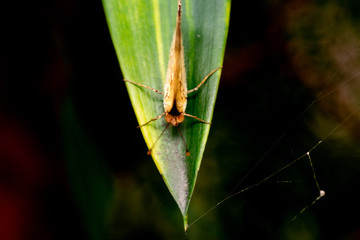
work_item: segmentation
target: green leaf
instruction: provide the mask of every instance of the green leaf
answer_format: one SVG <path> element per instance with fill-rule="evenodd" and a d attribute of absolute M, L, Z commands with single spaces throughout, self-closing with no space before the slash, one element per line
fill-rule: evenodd
<path fill-rule="evenodd" d="M 89 235 L 89 239 L 94 240 L 104 239 L 106 236 L 106 219 L 113 195 L 111 174 L 101 154 L 97 149 L 95 144 L 78 117 L 76 110 L 71 97 L 67 97 L 65 100 L 62 113 L 62 125 L 65 157 L 68 169 L 69 178 L 75 199 L 81 214 L 84 225 L 86 230 Z"/>
<path fill-rule="evenodd" d="M 165 80 L 170 47 L 175 27 L 177 8 L 177 0 L 103 0 L 104 7 L 111 35 L 124 77 L 135 82 L 163 91 Z M 216 68 L 222 65 L 229 22 L 230 6 L 230 0 L 182 0 L 182 29 L 188 90 L 196 87 L 206 75 Z M 185 138 L 186 144 L 191 154 L 189 158 L 185 156 L 186 147 L 177 128 L 170 126 L 158 140 L 152 152 L 153 159 L 166 184 L 179 207 L 186 223 L 187 212 L 190 200 L 195 184 L 210 128 L 210 126 L 191 118 L 187 118 L 179 127 Z M 139 125 L 144 123 L 158 116 L 164 112 L 163 103 L 163 96 L 148 89 L 128 83 L 126 85 Z M 186 113 L 196 116 L 207 121 L 211 121 L 215 103 L 221 70 L 219 70 L 209 78 L 201 88 L 188 96 Z M 152 147 L 166 125 L 164 117 L 141 128 L 142 133 L 148 147 Z"/>

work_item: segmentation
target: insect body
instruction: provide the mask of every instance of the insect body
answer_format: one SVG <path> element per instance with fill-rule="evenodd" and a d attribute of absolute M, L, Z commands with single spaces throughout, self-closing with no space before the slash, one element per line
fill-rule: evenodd
<path fill-rule="evenodd" d="M 190 117 L 207 124 L 212 124 L 185 112 L 187 103 L 187 94 L 198 90 L 198 89 L 211 75 L 222 67 L 218 67 L 212 71 L 202 80 L 198 86 L 191 90 L 187 90 L 186 77 L 186 71 L 184 61 L 184 53 L 181 29 L 181 0 L 178 0 L 178 8 L 176 22 L 176 26 L 170 50 L 169 62 L 168 65 L 165 84 L 163 93 L 153 88 L 125 79 L 123 80 L 142 87 L 147 88 L 157 93 L 164 95 L 163 106 L 164 104 L 164 113 L 139 126 L 139 128 L 146 125 L 151 122 L 161 118 L 161 117 L 165 116 L 165 120 L 168 124 L 159 137 L 161 136 L 170 123 L 173 126 L 177 126 L 184 121 L 185 116 Z M 147 154 L 151 153 L 151 148 Z"/>

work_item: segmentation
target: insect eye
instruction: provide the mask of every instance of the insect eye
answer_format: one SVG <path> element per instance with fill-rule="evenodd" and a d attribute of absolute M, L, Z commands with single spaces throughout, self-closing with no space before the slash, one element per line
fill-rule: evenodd
<path fill-rule="evenodd" d="M 177 116 L 177 121 L 178 123 L 182 123 L 184 120 L 184 115 L 180 114 L 181 115 Z"/>

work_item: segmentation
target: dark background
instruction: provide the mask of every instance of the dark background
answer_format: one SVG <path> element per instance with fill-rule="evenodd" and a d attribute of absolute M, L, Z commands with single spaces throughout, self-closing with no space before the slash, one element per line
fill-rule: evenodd
<path fill-rule="evenodd" d="M 360 239 L 359 202 L 360 169 L 359 164 L 360 116 L 357 111 L 359 106 L 359 2 L 351 0 L 339 2 L 330 0 L 318 1 L 233 1 L 228 41 L 220 87 L 211 130 L 197 184 L 190 207 L 189 223 L 227 196 L 258 182 L 304 154 L 317 144 L 319 140 L 325 140 L 310 153 L 320 186 L 327 194 L 294 221 L 290 220 L 318 196 L 312 170 L 306 157 L 257 187 L 229 199 L 191 226 L 186 235 L 183 231 L 181 215 L 150 157 L 146 155 L 146 146 L 140 132 L 125 88 L 100 1 L 40 1 L 3 3 L 1 7 L 0 68 L 0 239 L 12 240 L 37 239 L 224 239 Z"/>

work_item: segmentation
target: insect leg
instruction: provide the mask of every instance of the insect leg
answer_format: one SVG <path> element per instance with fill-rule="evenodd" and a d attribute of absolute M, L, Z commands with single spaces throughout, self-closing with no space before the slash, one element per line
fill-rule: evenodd
<path fill-rule="evenodd" d="M 197 91 L 201 86 L 213 73 L 222 68 L 222 66 L 221 66 L 217 68 L 216 68 L 213 70 L 206 76 L 205 77 L 198 86 L 193 89 L 190 90 L 186 93 L 188 94 L 192 92 Z"/>
<path fill-rule="evenodd" d="M 211 123 L 209 122 L 207 122 L 197 117 L 186 113 L 181 113 L 185 116 L 190 117 L 195 119 L 203 123 L 211 125 Z"/>
<path fill-rule="evenodd" d="M 131 81 L 132 80 L 123 79 L 123 81 L 132 83 L 132 84 L 140 86 L 151 90 L 162 95 L 164 95 L 164 93 L 157 90 L 151 87 L 138 83 Z"/>
<path fill-rule="evenodd" d="M 163 113 L 155 118 L 154 118 L 143 124 L 138 126 L 137 128 L 140 128 L 146 125 L 151 122 L 156 120 L 162 117 L 167 113 L 165 112 Z"/>

